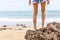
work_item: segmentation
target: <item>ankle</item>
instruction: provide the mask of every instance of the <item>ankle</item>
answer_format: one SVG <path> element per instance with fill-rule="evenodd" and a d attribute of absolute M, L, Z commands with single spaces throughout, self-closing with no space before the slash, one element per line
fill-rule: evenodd
<path fill-rule="evenodd" d="M 34 28 L 35 32 L 37 29 L 38 28 Z"/>

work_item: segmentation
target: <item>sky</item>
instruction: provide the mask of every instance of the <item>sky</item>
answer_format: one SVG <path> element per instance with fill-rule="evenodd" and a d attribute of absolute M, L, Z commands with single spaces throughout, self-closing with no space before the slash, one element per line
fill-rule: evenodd
<path fill-rule="evenodd" d="M 31 5 L 30 7 L 28 4 L 28 0 L 0 0 L 0 11 L 29 11 L 33 10 L 33 6 Z M 46 5 L 46 10 L 60 10 L 60 0 L 50 0 L 50 4 L 48 5 Z M 38 9 L 40 10 L 40 4 Z"/>

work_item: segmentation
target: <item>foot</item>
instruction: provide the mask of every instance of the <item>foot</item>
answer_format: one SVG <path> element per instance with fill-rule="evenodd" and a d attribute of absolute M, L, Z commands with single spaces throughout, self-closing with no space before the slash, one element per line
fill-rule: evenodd
<path fill-rule="evenodd" d="M 42 26 L 42 30 L 44 30 L 44 26 Z"/>

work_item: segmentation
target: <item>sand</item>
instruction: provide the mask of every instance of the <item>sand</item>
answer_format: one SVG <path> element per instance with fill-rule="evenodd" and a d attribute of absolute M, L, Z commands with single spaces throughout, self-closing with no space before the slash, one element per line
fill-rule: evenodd
<path fill-rule="evenodd" d="M 2 28 L 1 26 L 0 28 L 0 40 L 25 40 L 24 36 L 27 30 L 29 29 L 33 30 L 33 27 L 28 27 L 24 28 L 20 27 L 15 26 L 17 27 L 5 27 L 6 29 L 7 28 L 6 30 L 1 30 L 3 28 L 4 28 L 3 26 Z M 10 28 L 11 28 L 11 29 L 10 30 Z"/>

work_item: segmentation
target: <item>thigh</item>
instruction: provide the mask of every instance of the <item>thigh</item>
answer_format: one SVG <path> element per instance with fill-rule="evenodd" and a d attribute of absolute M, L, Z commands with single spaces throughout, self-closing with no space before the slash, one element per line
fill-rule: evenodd
<path fill-rule="evenodd" d="M 38 3 L 34 3 L 33 5 L 33 9 L 36 14 L 38 11 Z"/>
<path fill-rule="evenodd" d="M 46 2 L 41 2 L 41 10 L 45 10 L 46 4 Z"/>

